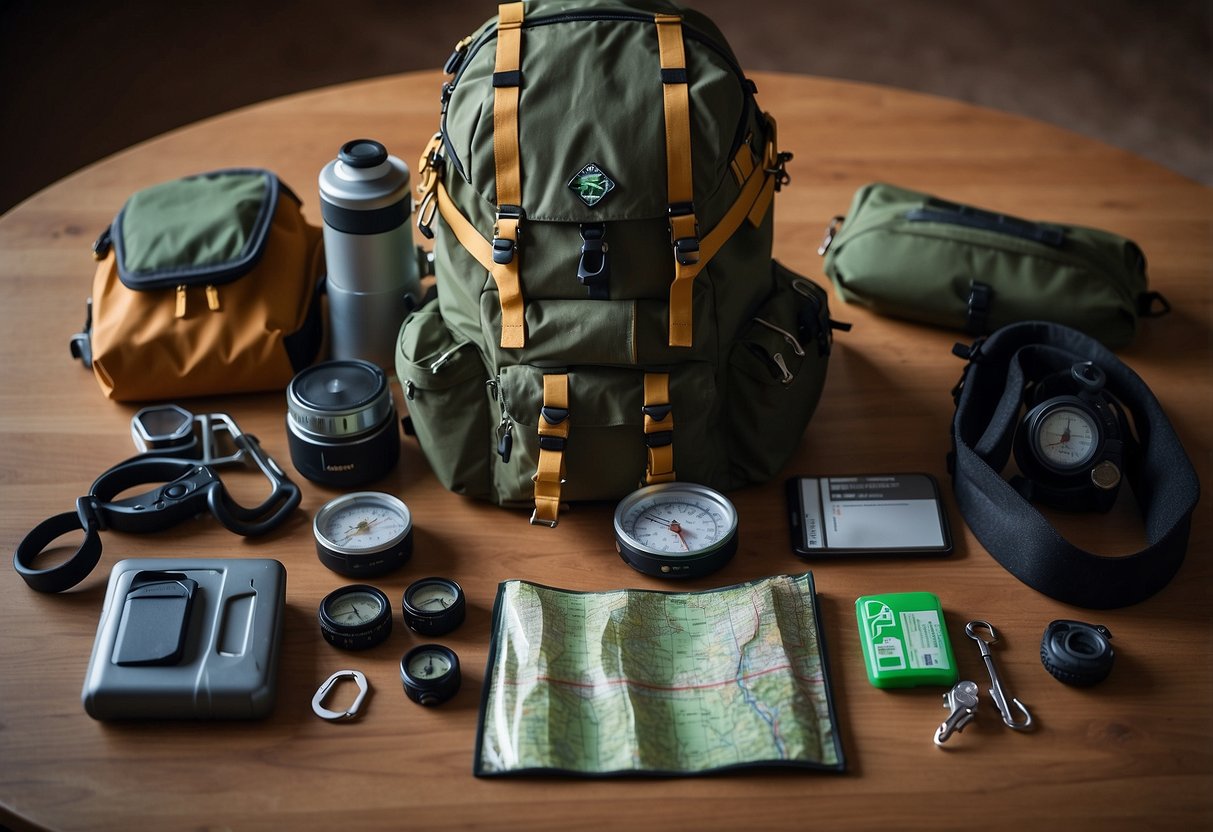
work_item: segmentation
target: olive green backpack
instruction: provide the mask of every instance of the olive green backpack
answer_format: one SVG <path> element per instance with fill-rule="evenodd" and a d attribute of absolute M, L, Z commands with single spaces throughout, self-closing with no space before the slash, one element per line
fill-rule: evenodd
<path fill-rule="evenodd" d="M 434 240 L 437 298 L 412 313 L 402 326 L 396 363 L 413 431 L 439 480 L 450 490 L 510 506 L 533 506 L 532 522 L 555 526 L 562 501 L 618 499 L 640 485 L 677 479 L 728 489 L 774 477 L 795 449 L 823 388 L 832 335 L 825 291 L 772 261 L 772 196 L 787 180 L 772 118 L 757 108 L 754 92 L 717 28 L 702 15 L 662 2 L 582 2 L 535 0 L 501 4 L 498 15 L 460 43 L 445 66 L 441 127 L 420 161 L 419 229 Z"/>

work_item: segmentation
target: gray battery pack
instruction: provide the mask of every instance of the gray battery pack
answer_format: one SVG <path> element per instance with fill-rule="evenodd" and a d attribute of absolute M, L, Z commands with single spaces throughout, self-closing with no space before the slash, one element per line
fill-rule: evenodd
<path fill-rule="evenodd" d="M 83 708 L 95 719 L 252 719 L 267 716 L 274 704 L 285 595 L 286 571 L 280 562 L 270 559 L 210 559 L 154 558 L 122 560 L 113 567 L 82 693 Z"/>

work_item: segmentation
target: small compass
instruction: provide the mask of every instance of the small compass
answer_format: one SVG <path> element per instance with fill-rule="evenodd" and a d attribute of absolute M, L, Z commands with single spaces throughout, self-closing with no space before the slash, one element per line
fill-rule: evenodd
<path fill-rule="evenodd" d="M 413 631 L 426 636 L 442 635 L 455 629 L 464 621 L 466 613 L 466 601 L 461 587 L 453 580 L 437 577 L 430 577 L 416 581 L 406 588 L 402 599 L 403 621 Z"/>
<path fill-rule="evenodd" d="M 328 502 L 315 515 L 313 526 L 318 558 L 328 568 L 340 574 L 353 577 L 377 577 L 391 572 L 406 563 L 412 554 L 413 542 L 411 513 L 405 504 L 397 498 L 386 493 L 366 491 L 347 494 Z"/>
<path fill-rule="evenodd" d="M 377 588 L 367 585 L 351 585 L 338 588 L 325 597 L 320 604 L 318 616 L 321 630 L 326 641 L 338 648 L 350 650 L 368 649 L 381 643 L 391 634 L 392 622 L 390 603 L 386 595 Z"/>
<path fill-rule="evenodd" d="M 452 649 L 436 644 L 424 644 L 413 648 L 404 655 L 400 664 L 400 672 L 404 691 L 408 698 L 420 704 L 428 706 L 440 704 L 448 700 L 458 692 L 461 682 L 459 660 Z"/>

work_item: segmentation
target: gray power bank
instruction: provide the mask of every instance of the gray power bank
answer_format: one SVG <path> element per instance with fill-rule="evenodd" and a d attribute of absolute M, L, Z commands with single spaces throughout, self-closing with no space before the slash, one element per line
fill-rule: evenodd
<path fill-rule="evenodd" d="M 113 567 L 82 693 L 83 708 L 95 719 L 251 719 L 266 716 L 274 705 L 285 593 L 286 571 L 282 564 L 272 559 L 216 559 L 154 558 L 122 560 Z"/>

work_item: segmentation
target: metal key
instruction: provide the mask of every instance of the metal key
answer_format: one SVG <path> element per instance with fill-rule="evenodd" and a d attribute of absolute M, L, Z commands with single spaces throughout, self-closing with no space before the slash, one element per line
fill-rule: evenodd
<path fill-rule="evenodd" d="M 945 708 L 949 709 L 950 713 L 935 733 L 934 741 L 937 746 L 943 747 L 943 743 L 954 733 L 962 731 L 967 724 L 975 718 L 979 700 L 979 690 L 976 683 L 968 680 L 962 680 L 943 696 Z"/>

